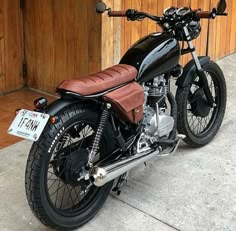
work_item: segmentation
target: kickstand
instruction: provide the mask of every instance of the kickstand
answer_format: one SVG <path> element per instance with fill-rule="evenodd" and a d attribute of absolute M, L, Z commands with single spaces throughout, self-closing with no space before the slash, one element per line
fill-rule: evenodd
<path fill-rule="evenodd" d="M 126 180 L 127 182 L 126 177 L 127 179 L 127 173 L 122 174 L 120 177 L 119 177 L 115 187 L 112 189 L 112 192 L 116 193 L 118 196 L 122 193 L 121 192 L 120 188 L 123 184 Z"/>

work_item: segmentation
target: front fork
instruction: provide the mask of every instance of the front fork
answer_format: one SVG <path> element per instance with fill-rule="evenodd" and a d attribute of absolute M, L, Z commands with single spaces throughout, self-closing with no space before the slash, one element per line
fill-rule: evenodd
<path fill-rule="evenodd" d="M 214 100 L 212 96 L 211 92 L 209 88 L 207 77 L 205 72 L 202 68 L 198 58 L 196 54 L 195 48 L 192 42 L 187 26 L 185 26 L 183 27 L 186 38 L 189 48 L 191 51 L 192 57 L 195 62 L 196 67 L 197 69 L 197 73 L 199 77 L 199 79 L 201 86 L 203 89 L 207 99 L 208 103 L 210 107 L 213 107 L 214 103 Z"/>

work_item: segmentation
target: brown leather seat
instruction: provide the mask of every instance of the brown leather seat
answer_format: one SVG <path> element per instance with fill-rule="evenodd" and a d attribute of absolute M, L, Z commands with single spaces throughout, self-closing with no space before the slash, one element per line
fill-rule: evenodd
<path fill-rule="evenodd" d="M 105 91 L 106 90 L 120 85 L 124 83 L 129 82 L 136 78 L 137 74 L 137 69 L 132 66 L 124 64 L 120 64 L 109 68 L 103 71 L 90 75 L 81 77 L 77 80 L 66 80 L 61 83 L 58 87 L 57 89 L 72 92 L 77 93 L 83 96 L 94 94 Z"/>

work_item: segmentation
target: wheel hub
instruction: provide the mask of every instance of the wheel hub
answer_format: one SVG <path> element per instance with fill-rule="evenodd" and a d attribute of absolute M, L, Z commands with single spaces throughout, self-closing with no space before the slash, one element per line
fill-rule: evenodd
<path fill-rule="evenodd" d="M 80 149 L 78 152 L 77 150 L 69 154 L 63 164 L 62 167 L 64 170 L 63 177 L 62 177 L 64 182 L 67 184 L 74 185 L 79 184 L 79 181 L 76 179 L 80 178 L 84 171 L 84 169 L 88 161 L 88 152 L 86 149 L 80 148 Z"/>
<path fill-rule="evenodd" d="M 201 88 L 199 88 L 193 95 L 192 99 L 191 100 L 191 110 L 194 115 L 197 116 L 204 118 L 204 117 L 208 116 L 209 113 L 211 108 L 208 104 L 207 99 L 205 95 L 204 90 Z"/>

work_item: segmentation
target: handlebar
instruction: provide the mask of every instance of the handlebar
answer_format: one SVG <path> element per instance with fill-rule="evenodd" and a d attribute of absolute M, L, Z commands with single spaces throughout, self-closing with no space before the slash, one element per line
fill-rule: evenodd
<path fill-rule="evenodd" d="M 108 14 L 108 16 L 113 17 L 126 17 L 127 15 L 126 16 L 126 11 L 109 11 Z"/>
<path fill-rule="evenodd" d="M 108 16 L 111 17 L 127 17 L 127 19 L 132 21 L 137 20 L 144 19 L 146 17 L 151 19 L 155 21 L 160 21 L 161 19 L 161 18 L 144 12 L 140 12 L 136 10 L 132 9 L 128 9 L 127 11 L 108 11 Z"/>
<path fill-rule="evenodd" d="M 197 11 L 196 14 L 200 19 L 209 19 L 217 17 L 215 16 L 217 15 L 213 13 L 208 11 Z"/>
<path fill-rule="evenodd" d="M 168 21 L 168 18 L 164 17 L 160 17 L 149 14 L 144 12 L 140 12 L 136 10 L 132 9 L 128 9 L 127 11 L 108 11 L 108 16 L 111 17 L 127 17 L 127 19 L 132 21 L 137 20 L 143 19 L 146 17 L 151 19 L 159 23 L 163 22 Z M 219 14 L 217 13 L 215 8 L 210 12 L 211 11 L 192 10 L 192 15 L 195 15 L 196 18 L 196 16 L 200 19 L 213 19 L 217 16 L 224 16 L 228 15 L 225 13 Z M 174 19 L 172 18 L 171 17 L 170 22 L 177 22 L 183 19 L 180 17 L 178 17 Z"/>

